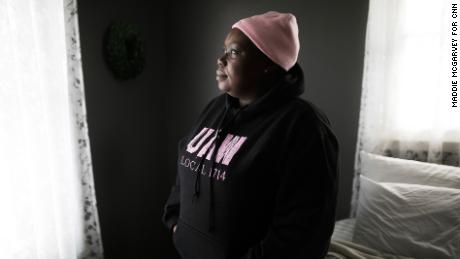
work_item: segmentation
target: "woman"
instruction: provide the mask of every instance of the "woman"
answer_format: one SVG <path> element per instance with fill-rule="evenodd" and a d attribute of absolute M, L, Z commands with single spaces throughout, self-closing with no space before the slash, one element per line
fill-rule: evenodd
<path fill-rule="evenodd" d="M 233 25 L 224 42 L 224 54 L 217 59 L 216 79 L 219 87 L 224 93 L 211 100 L 204 109 L 190 133 L 178 142 L 178 165 L 176 181 L 164 208 L 163 221 L 170 231 L 177 250 L 183 259 L 282 258 L 325 258 L 334 226 L 338 178 L 338 142 L 325 115 L 315 106 L 299 97 L 303 92 L 303 73 L 297 61 L 299 49 L 298 29 L 295 15 L 271 11 L 243 19 Z"/>

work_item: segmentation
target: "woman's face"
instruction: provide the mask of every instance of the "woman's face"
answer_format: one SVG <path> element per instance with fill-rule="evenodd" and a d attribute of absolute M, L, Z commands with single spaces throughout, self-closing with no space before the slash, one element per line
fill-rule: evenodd
<path fill-rule="evenodd" d="M 224 42 L 223 53 L 217 60 L 216 80 L 217 80 L 219 89 L 224 91 L 236 98 L 251 98 L 257 95 L 262 90 L 260 89 L 264 75 L 264 71 L 270 63 L 268 58 L 253 44 L 247 36 L 238 29 L 234 28 L 229 32 Z"/>

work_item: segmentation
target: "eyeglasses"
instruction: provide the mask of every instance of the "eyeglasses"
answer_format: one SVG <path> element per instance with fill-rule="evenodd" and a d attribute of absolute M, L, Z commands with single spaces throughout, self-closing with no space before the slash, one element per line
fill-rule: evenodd
<path fill-rule="evenodd" d="M 224 47 L 222 47 L 222 53 L 231 59 L 236 59 L 239 55 L 240 53 L 241 52 L 233 48 L 231 48 L 228 50 Z"/>

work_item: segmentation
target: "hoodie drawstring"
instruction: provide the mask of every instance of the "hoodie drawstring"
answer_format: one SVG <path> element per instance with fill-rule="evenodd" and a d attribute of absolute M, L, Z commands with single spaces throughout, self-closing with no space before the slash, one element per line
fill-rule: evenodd
<path fill-rule="evenodd" d="M 218 125 L 216 129 L 214 147 L 213 152 L 211 155 L 211 167 L 210 171 L 211 175 L 209 184 L 210 184 L 209 188 L 210 192 L 209 207 L 209 231 L 213 231 L 215 227 L 214 199 L 213 190 L 213 178 L 214 172 L 213 172 L 215 164 L 215 159 L 218 152 L 218 149 L 221 143 L 221 137 L 220 132 L 224 129 L 229 126 L 232 121 L 236 118 L 238 114 L 243 108 L 238 109 L 237 113 L 223 126 L 222 125 L 227 115 L 229 108 L 225 107 L 220 118 Z M 203 155 L 199 162 L 197 176 L 196 174 L 194 193 L 192 198 L 192 202 L 199 198 L 200 192 L 200 177 L 202 169 L 201 167 L 206 156 L 207 155 Z"/>
<path fill-rule="evenodd" d="M 195 200 L 195 199 L 199 197 L 200 193 L 200 177 L 202 169 L 202 168 L 200 169 L 206 156 L 204 154 L 200 160 L 198 167 L 197 166 L 198 170 L 195 180 L 194 193 L 192 199 L 192 204 Z M 225 107 L 222 113 L 225 114 L 219 118 L 221 119 L 220 120 L 217 128 L 219 129 L 226 115 L 227 111 L 227 107 Z M 216 132 L 216 136 L 217 134 L 217 133 L 218 129 Z"/>
<path fill-rule="evenodd" d="M 215 162 L 215 158 L 218 152 L 218 148 L 219 148 L 222 141 L 219 142 L 221 135 L 219 135 L 221 131 L 230 125 L 230 124 L 237 116 L 242 109 L 240 108 L 234 116 L 221 128 L 219 124 L 219 126 L 217 130 L 216 135 L 215 147 L 213 153 L 211 157 L 212 157 L 211 175 L 209 184 L 210 184 L 209 188 L 210 192 L 209 207 L 209 230 L 210 232 L 214 231 L 215 227 L 215 219 L 214 200 L 213 184 L 214 180 L 213 178 L 214 174 L 214 171 L 213 173 Z M 225 113 L 224 118 L 226 115 Z"/>

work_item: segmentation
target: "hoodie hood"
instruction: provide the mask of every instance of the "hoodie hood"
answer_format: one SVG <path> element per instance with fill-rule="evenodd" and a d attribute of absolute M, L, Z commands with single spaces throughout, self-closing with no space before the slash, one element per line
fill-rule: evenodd
<path fill-rule="evenodd" d="M 303 82 L 297 82 L 290 84 L 282 78 L 282 79 L 275 83 L 266 93 L 247 105 L 242 107 L 239 106 L 239 99 L 232 96 L 227 93 L 224 93 L 225 99 L 225 105 L 219 117 L 214 137 L 215 139 L 215 146 L 219 147 L 223 141 L 222 137 L 234 123 L 243 123 L 265 112 L 267 112 L 288 101 L 293 98 L 296 98 L 304 92 L 304 87 Z M 209 178 L 209 188 L 210 192 L 209 197 L 209 227 L 208 229 L 211 233 L 214 229 L 215 217 L 214 208 L 213 177 Z M 195 177 L 195 190 L 192 198 L 192 202 L 200 196 L 200 174 L 198 173 Z M 217 148 L 213 150 L 211 157 L 212 164 L 211 167 L 211 173 L 214 168 L 215 162 L 215 157 L 217 152 Z M 202 156 L 199 163 L 199 167 L 201 166 L 204 160 L 205 156 Z"/>
<path fill-rule="evenodd" d="M 247 120 L 252 118 L 267 110 L 274 108 L 278 105 L 283 103 L 287 101 L 291 98 L 294 98 L 300 95 L 304 92 L 304 87 L 303 83 L 299 82 L 292 84 L 287 83 L 283 78 L 275 83 L 266 93 L 255 100 L 251 103 L 243 107 L 240 116 L 242 120 Z M 226 109 L 234 111 L 241 109 L 239 106 L 239 99 L 225 93 L 225 99 L 226 97 L 225 105 Z"/>

